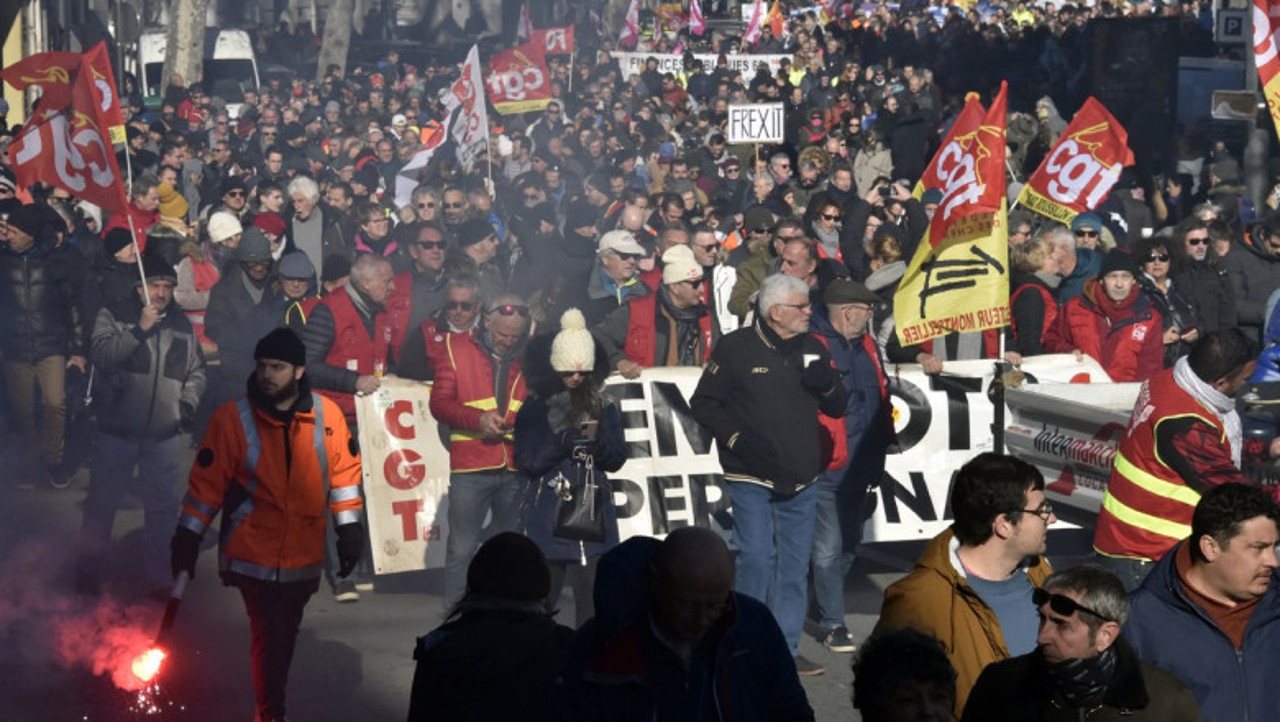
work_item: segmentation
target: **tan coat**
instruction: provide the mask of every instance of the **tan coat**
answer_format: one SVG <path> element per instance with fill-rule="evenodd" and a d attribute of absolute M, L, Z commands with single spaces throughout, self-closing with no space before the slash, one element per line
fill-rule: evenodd
<path fill-rule="evenodd" d="M 941 641 L 958 675 L 956 713 L 958 718 L 979 675 L 987 664 L 1010 657 L 996 614 L 966 582 L 952 560 L 951 547 L 954 533 L 949 529 L 933 539 L 918 559 L 914 570 L 886 590 L 880 618 L 872 635 L 903 627 L 911 627 L 932 635 Z M 1024 569 L 1033 586 L 1040 586 L 1053 570 L 1047 561 L 1040 557 L 1035 564 Z"/>

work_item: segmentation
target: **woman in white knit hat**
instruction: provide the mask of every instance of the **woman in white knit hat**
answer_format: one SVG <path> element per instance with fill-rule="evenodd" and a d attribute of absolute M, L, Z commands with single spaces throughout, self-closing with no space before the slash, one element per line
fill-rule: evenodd
<path fill-rule="evenodd" d="M 583 314 L 574 307 L 562 314 L 560 333 L 542 335 L 529 342 L 524 369 L 530 393 L 516 417 L 514 437 L 516 466 L 530 477 L 522 519 L 523 531 L 539 545 L 551 567 L 551 586 L 547 602 L 549 610 L 556 607 L 566 579 L 571 582 L 575 603 L 575 627 L 595 615 L 592 600 L 596 561 L 606 550 L 618 542 L 616 512 L 612 503 L 612 488 L 605 474 L 619 469 L 628 457 L 619 407 L 601 398 L 601 389 L 609 368 L 605 355 L 587 328 Z M 557 535 L 557 510 L 563 498 L 571 494 L 575 500 L 586 492 L 590 480 L 603 489 L 599 511 L 604 520 L 603 540 L 586 540 Z"/>

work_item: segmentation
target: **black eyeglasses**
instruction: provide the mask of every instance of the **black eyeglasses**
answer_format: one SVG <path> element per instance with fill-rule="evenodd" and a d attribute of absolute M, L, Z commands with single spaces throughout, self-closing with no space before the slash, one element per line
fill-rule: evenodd
<path fill-rule="evenodd" d="M 507 316 L 519 315 L 523 318 L 527 318 L 529 314 L 529 307 L 525 305 L 509 304 L 502 304 L 489 309 L 486 313 L 491 314 L 496 313 L 500 315 Z"/>
<path fill-rule="evenodd" d="M 1206 237 L 1188 237 L 1185 239 L 1188 244 L 1193 246 L 1200 245 L 1206 245 L 1210 240 Z"/>
<path fill-rule="evenodd" d="M 1153 253 L 1146 257 L 1146 262 L 1170 262 L 1171 256 L 1166 253 Z"/>
<path fill-rule="evenodd" d="M 836 221 L 842 219 L 842 214 L 834 214 L 820 213 L 821 218 L 831 221 Z"/>
<path fill-rule="evenodd" d="M 1108 622 L 1115 622 L 1116 620 L 1080 604 L 1073 599 L 1064 595 L 1051 593 L 1042 588 L 1035 588 L 1033 592 L 1032 601 L 1038 607 L 1048 603 L 1051 610 L 1060 615 L 1069 617 L 1080 611 L 1087 613 Z"/>
<path fill-rule="evenodd" d="M 433 202 L 425 202 L 423 203 L 418 203 L 416 207 L 424 209 L 431 208 L 435 208 L 436 204 Z"/>
<path fill-rule="evenodd" d="M 442 205 L 447 209 L 460 209 L 465 206 L 465 202 L 446 202 Z"/>
<path fill-rule="evenodd" d="M 752 229 L 748 233 L 768 234 L 773 232 L 774 228 L 772 227 L 765 227 Z"/>
<path fill-rule="evenodd" d="M 449 301 L 444 304 L 446 310 L 453 311 L 459 310 L 469 312 L 475 307 L 475 303 L 473 302 Z"/>
<path fill-rule="evenodd" d="M 1090 230 L 1075 230 L 1074 235 L 1078 237 L 1096 237 L 1099 235 L 1098 231 Z"/>
<path fill-rule="evenodd" d="M 1034 514 L 1041 517 L 1044 521 L 1048 522 L 1053 515 L 1054 511 L 1051 502 L 1045 501 L 1039 507 L 1032 509 L 1021 509 L 1015 510 L 1011 513 L 1024 512 Z"/>
<path fill-rule="evenodd" d="M 440 241 L 416 241 L 415 244 L 418 248 L 428 250 L 439 249 L 443 250 L 446 246 L 446 242 L 442 240 Z"/>
<path fill-rule="evenodd" d="M 233 197 L 243 197 L 246 192 L 238 190 L 234 190 L 232 191 L 228 191 L 225 195 Z"/>

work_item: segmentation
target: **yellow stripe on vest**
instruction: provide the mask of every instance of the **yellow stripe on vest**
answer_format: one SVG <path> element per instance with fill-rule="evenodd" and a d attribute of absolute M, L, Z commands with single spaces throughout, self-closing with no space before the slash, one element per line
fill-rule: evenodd
<path fill-rule="evenodd" d="M 1169 521 L 1131 508 L 1119 501 L 1112 494 L 1106 494 L 1103 503 L 1103 507 L 1119 520 L 1138 529 L 1170 538 L 1175 541 L 1179 541 L 1190 536 L 1191 526 Z"/>
<path fill-rule="evenodd" d="M 1201 498 L 1200 493 L 1189 487 L 1168 482 L 1140 469 L 1130 462 L 1121 454 L 1117 451 L 1114 467 L 1116 472 L 1132 483 L 1150 493 L 1164 498 L 1183 503 L 1194 508 Z"/>

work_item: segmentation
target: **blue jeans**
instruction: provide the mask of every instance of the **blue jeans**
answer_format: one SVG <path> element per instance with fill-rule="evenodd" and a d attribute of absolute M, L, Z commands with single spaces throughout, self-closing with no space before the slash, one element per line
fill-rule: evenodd
<path fill-rule="evenodd" d="M 146 581 L 153 586 L 166 587 L 173 582 L 169 559 L 169 541 L 176 524 L 179 506 L 175 488 L 180 476 L 179 459 L 186 435 L 177 435 L 161 440 L 133 440 L 98 432 L 96 436 L 97 451 L 93 461 L 88 495 L 85 502 L 81 541 L 83 553 L 89 558 L 100 561 L 109 545 L 115 515 L 124 497 L 130 489 L 135 465 L 138 469 L 139 481 L 134 489 L 144 508 L 143 545 L 144 552 L 143 565 Z M 94 563 L 81 568 L 102 569 Z"/>
<path fill-rule="evenodd" d="M 844 526 L 853 520 L 848 518 L 842 525 L 840 496 L 835 488 L 820 488 L 816 490 L 817 496 L 812 551 L 812 572 L 815 604 L 822 629 L 828 630 L 845 625 L 844 614 L 844 580 L 854 561 L 853 545 L 846 546 Z"/>
<path fill-rule="evenodd" d="M 798 643 L 803 630 L 807 596 L 806 582 L 813 542 L 817 491 L 813 486 L 790 498 L 775 498 L 770 489 L 744 482 L 727 482 L 734 522 L 732 540 L 737 549 L 735 590 L 764 602 L 772 612 L 794 656 L 798 654 Z"/>
<path fill-rule="evenodd" d="M 451 474 L 448 498 L 446 554 L 444 588 L 444 601 L 446 606 L 456 603 L 465 592 L 467 568 L 482 539 L 504 531 L 517 529 L 526 482 L 522 476 L 513 471 L 496 470 Z M 491 523 L 487 528 L 482 525 L 488 512 L 492 513 Z"/>

